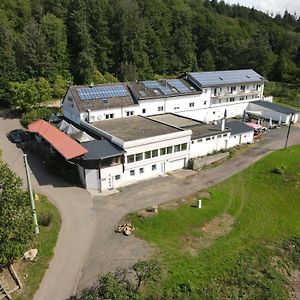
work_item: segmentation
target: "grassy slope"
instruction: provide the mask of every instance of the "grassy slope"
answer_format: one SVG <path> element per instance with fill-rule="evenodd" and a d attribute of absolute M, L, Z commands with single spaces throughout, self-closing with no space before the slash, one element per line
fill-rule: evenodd
<path fill-rule="evenodd" d="M 291 147 L 288 151 L 280 151 L 268 156 L 241 173 L 210 189 L 212 195 L 210 199 L 204 201 L 204 208 L 199 210 L 187 204 L 174 211 L 163 210 L 156 216 L 142 220 L 133 215 L 133 220 L 138 228 L 137 234 L 159 248 L 163 262 L 168 270 L 166 278 L 160 289 L 167 289 L 188 282 L 192 286 L 207 286 L 212 291 L 207 292 L 213 298 L 226 294 L 226 289 L 231 286 L 230 290 L 227 294 L 232 298 L 236 289 L 243 289 L 242 293 L 249 295 L 253 292 L 253 297 L 268 297 L 276 293 L 279 299 L 286 296 L 285 283 L 284 279 L 271 265 L 270 258 L 277 255 L 276 248 L 271 248 L 294 236 L 300 236 L 300 190 L 294 187 L 300 180 L 300 146 Z M 198 256 L 194 257 L 187 253 L 182 252 L 184 236 L 199 236 L 199 229 L 207 221 L 224 212 L 234 215 L 235 223 L 233 229 L 227 236 L 219 238 L 211 247 L 199 251 Z M 274 167 L 281 166 L 283 161 L 288 174 L 280 175 L 270 172 Z M 263 276 L 258 280 L 256 273 L 262 273 L 269 276 Z M 246 291 L 250 285 L 254 286 L 251 291 Z M 236 291 L 237 295 L 241 296 L 241 291 Z"/>
<path fill-rule="evenodd" d="M 14 295 L 14 299 L 24 300 L 32 299 L 34 294 L 37 290 L 44 275 L 48 267 L 48 265 L 53 255 L 54 248 L 58 237 L 61 222 L 59 213 L 57 209 L 54 205 L 49 202 L 45 196 L 40 196 L 40 200 L 36 201 L 36 205 L 37 213 L 38 217 L 44 214 L 52 214 L 52 221 L 48 227 L 40 225 L 40 233 L 33 242 L 32 247 L 38 248 L 37 260 L 33 263 L 27 262 L 20 265 L 20 273 L 18 273 L 23 284 L 22 290 Z M 26 280 L 23 279 L 26 273 Z"/>

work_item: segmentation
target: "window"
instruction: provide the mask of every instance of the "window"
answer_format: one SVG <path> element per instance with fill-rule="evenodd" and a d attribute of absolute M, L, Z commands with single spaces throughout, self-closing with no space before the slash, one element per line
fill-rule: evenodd
<path fill-rule="evenodd" d="M 175 145 L 174 148 L 174 152 L 179 152 L 180 150 L 180 145 Z"/>
<path fill-rule="evenodd" d="M 199 143 L 203 141 L 202 139 L 198 139 L 197 142 Z"/>
<path fill-rule="evenodd" d="M 227 137 L 227 134 L 223 134 L 223 137 Z"/>
<path fill-rule="evenodd" d="M 209 141 L 210 139 L 210 137 L 208 137 L 207 136 L 206 141 Z"/>
<path fill-rule="evenodd" d="M 213 111 L 213 115 L 214 114 L 217 112 Z"/>
<path fill-rule="evenodd" d="M 152 150 L 152 157 L 157 157 L 158 155 L 158 150 Z"/>
<path fill-rule="evenodd" d="M 244 100 L 244 97 L 240 97 L 240 100 Z"/>
<path fill-rule="evenodd" d="M 191 144 L 194 144 L 196 142 L 193 140 L 192 139 Z"/>
<path fill-rule="evenodd" d="M 131 163 L 135 161 L 134 159 L 134 155 L 130 155 L 128 156 L 127 157 L 127 163 Z"/>
<path fill-rule="evenodd" d="M 234 102 L 234 97 L 232 97 L 231 99 L 230 97 L 230 102 Z"/>
<path fill-rule="evenodd" d="M 194 102 L 190 102 L 192 103 L 189 103 L 189 107 L 194 107 Z"/>
<path fill-rule="evenodd" d="M 134 111 L 127 111 L 126 114 L 127 118 L 129 116 L 132 116 L 134 113 Z"/>
<path fill-rule="evenodd" d="M 208 104 L 207 103 L 207 101 L 204 101 L 204 105 Z"/>
<path fill-rule="evenodd" d="M 168 146 L 170 147 L 167 147 L 167 154 L 171 154 L 173 151 L 172 150 L 172 146 Z"/>
<path fill-rule="evenodd" d="M 139 161 L 143 160 L 143 153 L 139 153 L 135 155 L 135 161 Z"/>
<path fill-rule="evenodd" d="M 174 107 L 174 110 L 178 110 L 179 108 L 178 104 L 177 106 L 176 104 Z"/>
<path fill-rule="evenodd" d="M 147 159 L 151 158 L 151 151 L 147 151 L 146 153 L 145 151 L 145 159 Z"/>
<path fill-rule="evenodd" d="M 214 88 L 214 96 L 218 95 L 217 94 L 217 88 Z"/>
<path fill-rule="evenodd" d="M 110 114 L 105 114 L 105 119 L 110 119 L 114 118 L 114 114 L 112 113 Z"/>
<path fill-rule="evenodd" d="M 183 151 L 187 150 L 187 143 L 183 143 L 185 144 L 181 144 L 181 151 Z"/>
<path fill-rule="evenodd" d="M 143 174 L 144 172 L 144 168 L 140 168 L 139 171 L 140 174 Z"/>
<path fill-rule="evenodd" d="M 166 153 L 166 148 L 161 148 L 160 151 L 160 155 L 165 155 Z"/>
<path fill-rule="evenodd" d="M 244 85 L 242 85 L 240 89 L 241 91 L 245 91 L 246 86 Z"/>
<path fill-rule="evenodd" d="M 155 171 L 156 169 L 156 165 L 152 165 L 152 171 Z"/>
<path fill-rule="evenodd" d="M 214 136 L 210 138 L 213 140 L 216 138 Z"/>
<path fill-rule="evenodd" d="M 130 176 L 134 176 L 135 174 L 135 170 L 130 170 Z"/>
<path fill-rule="evenodd" d="M 145 114 L 146 113 L 146 109 L 142 109 L 142 113 Z"/>
<path fill-rule="evenodd" d="M 147 151 L 146 153 L 145 151 L 145 159 L 150 159 L 151 157 L 151 151 Z"/>
<path fill-rule="evenodd" d="M 115 180 L 120 180 L 121 175 L 120 177 L 120 175 L 116 175 L 115 178 Z"/>
<path fill-rule="evenodd" d="M 159 106 L 158 109 L 158 111 L 163 111 L 163 106 Z"/>
<path fill-rule="evenodd" d="M 236 92 L 236 87 L 234 86 L 230 88 L 230 92 L 233 93 L 235 90 Z"/>

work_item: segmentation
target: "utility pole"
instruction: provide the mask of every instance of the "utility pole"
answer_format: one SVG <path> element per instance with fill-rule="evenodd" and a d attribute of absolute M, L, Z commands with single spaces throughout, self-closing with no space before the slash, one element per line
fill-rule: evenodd
<path fill-rule="evenodd" d="M 290 131 L 291 127 L 294 114 L 292 112 L 291 116 L 288 129 L 286 140 L 285 147 L 285 151 L 287 149 L 289 136 L 290 135 Z"/>
<path fill-rule="evenodd" d="M 33 216 L 33 220 L 35 227 L 35 233 L 37 234 L 39 233 L 39 229 L 38 224 L 36 212 L 35 205 L 34 201 L 32 188 L 31 183 L 29 171 L 27 158 L 27 154 L 23 154 L 24 161 L 26 173 L 28 188 L 30 199 L 32 211 Z"/>

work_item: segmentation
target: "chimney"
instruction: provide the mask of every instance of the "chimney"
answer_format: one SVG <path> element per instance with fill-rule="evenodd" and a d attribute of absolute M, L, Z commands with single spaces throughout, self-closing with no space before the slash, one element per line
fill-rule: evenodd
<path fill-rule="evenodd" d="M 225 129 L 225 118 L 223 118 L 221 122 L 221 131 L 224 131 Z"/>
<path fill-rule="evenodd" d="M 86 112 L 87 110 L 87 122 L 90 123 L 90 119 L 91 109 L 87 109 Z"/>

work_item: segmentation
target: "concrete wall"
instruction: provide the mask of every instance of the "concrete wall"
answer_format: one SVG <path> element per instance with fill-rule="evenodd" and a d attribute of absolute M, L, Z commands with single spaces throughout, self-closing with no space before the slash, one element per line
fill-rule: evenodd
<path fill-rule="evenodd" d="M 225 158 L 229 156 L 229 152 L 224 152 L 226 153 L 221 153 L 204 157 L 198 158 L 196 158 L 192 160 L 190 160 L 189 165 L 190 168 L 195 170 L 200 169 L 205 166 L 213 163 Z"/>
<path fill-rule="evenodd" d="M 236 146 L 240 144 L 252 143 L 254 139 L 254 131 L 249 131 L 249 132 L 238 134 L 231 135 L 228 142 L 227 147 L 227 148 L 231 148 Z"/>
<path fill-rule="evenodd" d="M 200 157 L 201 156 L 205 156 L 212 153 L 216 151 L 219 151 L 227 148 L 227 144 L 230 134 L 231 133 L 222 133 L 224 134 L 220 134 L 208 137 L 198 138 L 200 139 L 195 139 L 191 141 L 190 150 L 190 158 Z"/>

